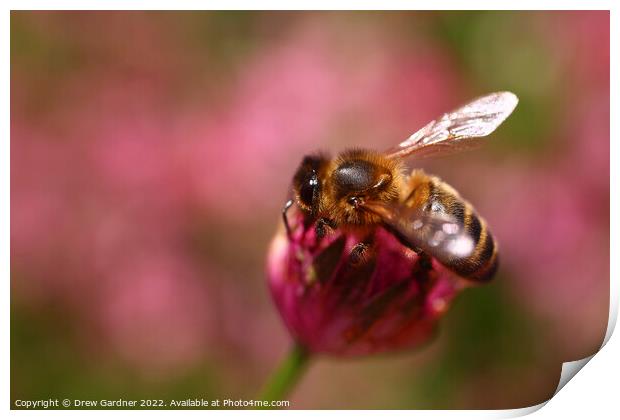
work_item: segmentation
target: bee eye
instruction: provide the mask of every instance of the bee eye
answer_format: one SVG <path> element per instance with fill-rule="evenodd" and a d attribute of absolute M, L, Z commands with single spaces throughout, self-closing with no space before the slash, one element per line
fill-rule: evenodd
<path fill-rule="evenodd" d="M 299 203 L 303 209 L 313 214 L 318 210 L 318 204 L 321 186 L 319 179 L 319 174 L 323 165 L 327 163 L 326 158 L 320 155 L 311 155 L 304 157 L 293 178 L 293 187 Z"/>
<path fill-rule="evenodd" d="M 318 196 L 319 188 L 318 178 L 315 171 L 312 171 L 311 175 L 305 179 L 301 186 L 300 191 L 300 200 L 305 204 L 311 207 Z"/>

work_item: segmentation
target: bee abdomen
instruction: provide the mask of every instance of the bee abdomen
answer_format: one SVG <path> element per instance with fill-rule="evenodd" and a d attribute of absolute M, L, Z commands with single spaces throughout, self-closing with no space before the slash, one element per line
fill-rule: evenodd
<path fill-rule="evenodd" d="M 496 272 L 498 265 L 498 253 L 497 244 L 489 230 L 485 221 L 476 212 L 471 204 L 461 198 L 457 191 L 437 177 L 430 176 L 421 171 L 415 171 L 410 178 L 411 192 L 405 200 L 405 204 L 429 212 L 437 212 L 446 214 L 453 217 L 456 223 L 462 226 L 463 230 L 467 233 L 474 243 L 474 249 L 471 254 L 465 257 L 454 257 L 442 260 L 442 264 L 463 278 L 479 282 L 485 282 L 490 280 Z"/>
<path fill-rule="evenodd" d="M 498 266 L 498 259 L 497 244 L 492 235 L 485 221 L 479 217 L 470 205 L 465 203 L 466 211 L 463 226 L 465 230 L 471 237 L 474 241 L 474 250 L 469 256 L 459 259 L 455 259 L 453 268 L 456 273 L 465 278 L 476 281 L 483 282 L 488 281 L 492 278 L 496 271 Z"/>

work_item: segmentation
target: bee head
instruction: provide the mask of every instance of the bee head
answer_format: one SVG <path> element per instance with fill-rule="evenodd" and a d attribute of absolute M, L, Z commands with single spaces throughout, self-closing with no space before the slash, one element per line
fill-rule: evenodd
<path fill-rule="evenodd" d="M 326 161 L 324 157 L 317 155 L 310 155 L 304 157 L 293 178 L 293 187 L 297 203 L 301 209 L 315 216 L 318 211 L 320 201 L 321 187 L 319 176 L 322 166 Z"/>

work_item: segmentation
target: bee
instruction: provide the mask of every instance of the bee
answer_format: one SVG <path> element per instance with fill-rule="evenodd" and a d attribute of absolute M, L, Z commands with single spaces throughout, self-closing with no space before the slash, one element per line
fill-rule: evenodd
<path fill-rule="evenodd" d="M 292 234 L 286 213 L 294 203 L 303 213 L 306 226 L 315 225 L 316 236 L 320 239 L 332 230 L 364 232 L 362 236 L 366 238 L 351 249 L 350 261 L 354 264 L 364 260 L 371 250 L 373 232 L 378 227 L 382 227 L 391 233 L 403 244 L 428 261 L 431 257 L 462 278 L 477 282 L 485 282 L 492 278 L 498 266 L 498 247 L 484 219 L 480 217 L 472 205 L 461 197 L 457 191 L 439 178 L 416 168 L 406 176 L 403 160 L 408 157 L 421 157 L 442 155 L 479 146 L 481 138 L 490 135 L 512 112 L 519 101 L 515 94 L 508 92 L 497 92 L 476 99 L 469 103 L 432 121 L 396 146 L 384 152 L 361 149 L 346 150 L 333 159 L 324 154 L 313 154 L 304 157 L 293 178 L 292 184 L 293 198 L 286 202 L 282 214 L 289 238 Z"/>

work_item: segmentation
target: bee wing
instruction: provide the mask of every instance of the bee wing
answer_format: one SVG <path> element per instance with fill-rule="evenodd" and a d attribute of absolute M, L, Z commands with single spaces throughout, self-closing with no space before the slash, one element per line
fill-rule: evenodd
<path fill-rule="evenodd" d="M 419 157 L 425 156 L 445 154 L 475 147 L 480 143 L 479 139 L 492 133 L 514 110 L 518 102 L 517 96 L 510 92 L 497 92 L 476 99 L 458 109 L 444 115 L 438 119 L 431 122 L 395 147 L 387 151 L 388 156 L 401 158 L 412 155 Z"/>
<path fill-rule="evenodd" d="M 475 250 L 476 244 L 475 240 L 453 216 L 443 213 L 425 211 L 400 204 L 379 202 L 369 202 L 364 205 L 366 209 L 380 216 L 384 222 L 384 226 L 410 247 L 415 250 L 421 250 L 438 260 L 441 264 L 448 265 L 455 261 L 471 256 Z"/>

